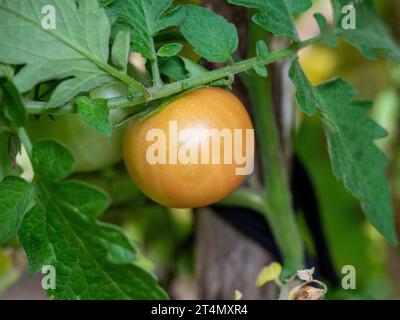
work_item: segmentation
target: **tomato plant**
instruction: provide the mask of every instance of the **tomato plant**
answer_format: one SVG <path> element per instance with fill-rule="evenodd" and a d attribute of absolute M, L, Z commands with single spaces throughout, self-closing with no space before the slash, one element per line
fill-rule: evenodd
<path fill-rule="evenodd" d="M 296 218 L 290 175 L 282 145 L 290 148 L 292 136 L 279 132 L 287 123 L 280 123 L 277 114 L 285 114 L 286 110 L 275 110 L 279 100 L 322 123 L 334 175 L 358 201 L 367 221 L 391 244 L 398 243 L 386 170 L 388 161 L 374 141 L 385 136 L 385 130 L 369 116 L 370 102 L 358 99 L 356 88 L 339 78 L 314 86 L 335 72 L 335 65 L 323 74 L 307 74 L 300 63 L 298 52 L 317 43 L 331 48 L 303 61 L 306 71 L 318 66 L 312 61 L 321 57 L 329 60 L 338 40 L 347 42 L 369 59 L 381 57 L 400 63 L 400 48 L 370 1 L 332 0 L 332 18 L 318 12 L 314 17 L 318 30 L 314 36 L 302 41 L 295 18 L 311 9 L 312 0 L 228 0 L 229 5 L 243 15 L 239 28 L 198 1 L 102 0 L 29 1 L 9 0 L 0 3 L 0 244 L 8 247 L 21 246 L 26 253 L 31 274 L 53 267 L 58 283 L 46 291 L 54 299 L 164 299 L 169 296 L 150 272 L 157 270 L 131 240 L 144 231 L 133 222 L 123 231 L 115 226 L 126 216 L 145 212 L 178 215 L 163 207 L 190 208 L 212 205 L 250 210 L 269 226 L 281 265 L 274 264 L 261 272 L 258 284 L 273 280 L 281 288 L 281 296 L 290 299 L 307 296 L 320 297 L 326 293 L 326 285 L 313 278 L 313 269 L 306 269 L 305 237 Z M 114 194 L 124 188 L 133 188 L 128 174 L 146 196 L 122 192 L 117 205 L 105 191 L 88 183 L 104 176 Z M 32 181 L 28 181 L 18 168 L 18 154 L 23 148 L 34 172 Z M 279 81 L 272 77 L 276 71 L 269 66 L 277 62 L 289 65 L 279 75 Z M 291 104 L 290 93 L 276 88 L 289 82 L 293 83 L 295 103 Z M 231 90 L 238 87 L 251 115 Z M 275 50 L 275 38 L 284 38 L 285 47 Z M 171 240 L 193 239 L 185 231 Z M 153 221 L 143 218 L 152 232 L 157 234 Z M 178 233 L 182 224 L 167 221 L 174 229 Z M 171 250 L 169 256 L 178 260 L 176 251 Z M 45 88 L 45 98 L 37 96 Z M 115 165 L 123 157 L 125 165 Z M 105 213 L 104 222 L 97 218 Z M 120 209 L 124 214 L 111 214 Z"/>

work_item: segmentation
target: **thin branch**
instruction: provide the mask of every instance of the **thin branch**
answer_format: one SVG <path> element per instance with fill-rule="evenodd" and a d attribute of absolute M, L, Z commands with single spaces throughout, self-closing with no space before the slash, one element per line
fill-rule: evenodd
<path fill-rule="evenodd" d="M 280 60 L 293 56 L 296 52 L 302 48 L 302 43 L 280 50 L 272 52 L 266 57 L 262 58 L 256 57 L 241 61 L 209 72 L 186 79 L 159 87 L 152 87 L 147 90 L 151 94 L 147 97 L 141 94 L 136 96 L 108 99 L 108 105 L 109 109 L 119 109 L 141 105 L 156 100 L 160 99 L 183 92 L 189 89 L 198 87 L 226 77 L 232 76 L 252 69 L 255 63 L 262 63 L 268 65 Z M 76 113 L 76 110 L 72 102 L 57 108 L 48 109 L 45 102 L 31 101 L 26 101 L 26 107 L 29 114 L 61 114 Z M 319 41 L 320 36 L 302 42 L 309 44 Z"/>

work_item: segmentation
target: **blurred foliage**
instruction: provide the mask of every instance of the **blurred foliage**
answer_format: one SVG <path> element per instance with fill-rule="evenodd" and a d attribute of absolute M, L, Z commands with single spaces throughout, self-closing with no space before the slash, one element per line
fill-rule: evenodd
<path fill-rule="evenodd" d="M 297 152 L 306 166 L 314 183 L 322 212 L 322 218 L 329 246 L 339 275 L 343 265 L 354 265 L 357 270 L 357 291 L 360 295 L 376 284 L 385 273 L 384 264 L 385 259 L 384 240 L 374 232 L 365 220 L 359 207 L 357 200 L 345 190 L 341 182 L 336 179 L 332 172 L 331 166 L 326 148 L 326 144 L 319 118 L 315 117 L 310 119 L 304 119 L 297 135 L 295 143 Z M 377 294 L 388 292 L 388 288 L 384 285 L 384 290 L 376 290 Z M 337 235 L 340 229 L 340 236 Z"/>
<path fill-rule="evenodd" d="M 296 151 L 304 162 L 313 180 L 322 211 L 323 222 L 329 245 L 339 277 L 343 266 L 349 264 L 355 266 L 357 273 L 357 290 L 329 290 L 328 298 L 335 299 L 378 299 L 391 298 L 394 287 L 400 285 L 392 282 L 389 270 L 389 264 L 387 244 L 364 219 L 356 200 L 345 190 L 343 186 L 333 175 L 326 148 L 326 143 L 322 130 L 320 119 L 316 116 L 312 118 L 301 117 L 298 123 L 298 129 L 295 142 Z M 301 64 L 313 84 L 319 84 L 339 75 L 359 89 L 359 98 L 374 100 L 374 106 L 371 112 L 373 117 L 388 131 L 388 137 L 377 142 L 387 155 L 391 161 L 389 173 L 392 180 L 395 202 L 399 203 L 400 197 L 400 141 L 399 137 L 400 111 L 400 67 L 383 60 L 368 61 L 358 51 L 343 42 L 339 42 L 339 47 L 335 49 L 323 44 L 314 45 L 302 51 Z M 392 26 L 394 33 L 399 35 L 400 26 L 395 15 L 399 13 L 400 5 L 395 1 L 382 0 L 376 2 L 381 13 Z M 306 241 L 309 247 L 311 241 Z"/>
<path fill-rule="evenodd" d="M 11 250 L 7 250 L 0 246 L 0 294 L 2 293 L 11 285 L 16 281 L 17 281 L 21 274 L 21 271 L 19 267 L 15 265 L 13 259 Z"/>

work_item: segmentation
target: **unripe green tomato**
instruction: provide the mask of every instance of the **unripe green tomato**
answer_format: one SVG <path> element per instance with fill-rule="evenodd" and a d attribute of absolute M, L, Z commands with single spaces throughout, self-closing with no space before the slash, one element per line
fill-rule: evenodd
<path fill-rule="evenodd" d="M 110 166 L 118 162 L 122 159 L 122 144 L 125 126 L 114 127 L 113 135 L 109 138 L 90 126 L 77 114 L 71 114 L 69 115 L 55 115 L 52 120 L 49 116 L 41 116 L 39 120 L 32 117 L 28 120 L 27 130 L 30 137 L 34 143 L 43 139 L 54 139 L 68 148 L 72 153 L 75 159 L 75 172 L 87 172 L 99 170 Z M 93 90 L 90 94 L 90 98 L 95 99 L 102 98 L 109 99 L 128 95 L 128 89 L 126 85 L 120 83 L 115 85 L 100 88 Z M 117 124 L 127 113 L 122 110 L 112 110 L 110 113 L 110 120 L 113 125 Z"/>

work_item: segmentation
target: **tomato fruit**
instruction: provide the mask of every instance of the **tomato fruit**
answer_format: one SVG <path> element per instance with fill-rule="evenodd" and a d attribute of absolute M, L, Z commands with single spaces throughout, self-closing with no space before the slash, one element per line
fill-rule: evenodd
<path fill-rule="evenodd" d="M 125 128 L 122 126 L 114 129 L 113 135 L 109 138 L 105 136 L 89 125 L 77 114 L 71 114 L 69 115 L 55 115 L 52 119 L 46 116 L 41 116 L 39 120 L 30 117 L 27 127 L 27 131 L 33 142 L 47 138 L 54 139 L 68 148 L 74 156 L 75 160 L 75 172 L 87 172 L 99 170 L 110 166 L 116 163 L 122 159 L 122 143 Z M 94 99 L 99 98 L 109 99 L 122 96 L 126 96 L 128 92 L 127 86 L 119 82 L 118 84 L 106 87 L 95 89 L 90 93 L 90 97 Z M 114 125 L 126 115 L 125 111 L 119 110 L 112 110 L 110 113 L 110 120 Z"/>
<path fill-rule="evenodd" d="M 239 153 L 246 154 L 243 150 L 251 149 L 248 153 L 252 167 L 254 155 L 254 133 L 251 120 L 244 106 L 232 93 L 219 88 L 206 88 L 190 92 L 171 102 L 157 113 L 151 117 L 141 121 L 133 119 L 129 124 L 125 134 L 123 151 L 125 164 L 130 175 L 139 188 L 150 198 L 163 205 L 173 208 L 192 208 L 204 206 L 221 200 L 234 190 L 243 182 L 245 175 L 239 175 L 237 171 L 237 161 L 225 161 L 225 156 L 229 157 L 229 152 L 236 152 L 225 148 L 230 140 L 220 139 L 221 144 L 216 144 L 215 153 L 212 144 L 213 140 L 205 133 L 214 130 L 227 133 L 233 137 L 236 130 L 243 143 L 238 149 Z M 209 161 L 216 155 L 220 154 L 220 162 Z M 252 133 L 249 140 L 243 136 L 248 132 Z M 212 157 L 204 157 L 204 161 L 199 159 L 208 153 Z M 154 146 L 160 147 L 156 151 Z"/>

